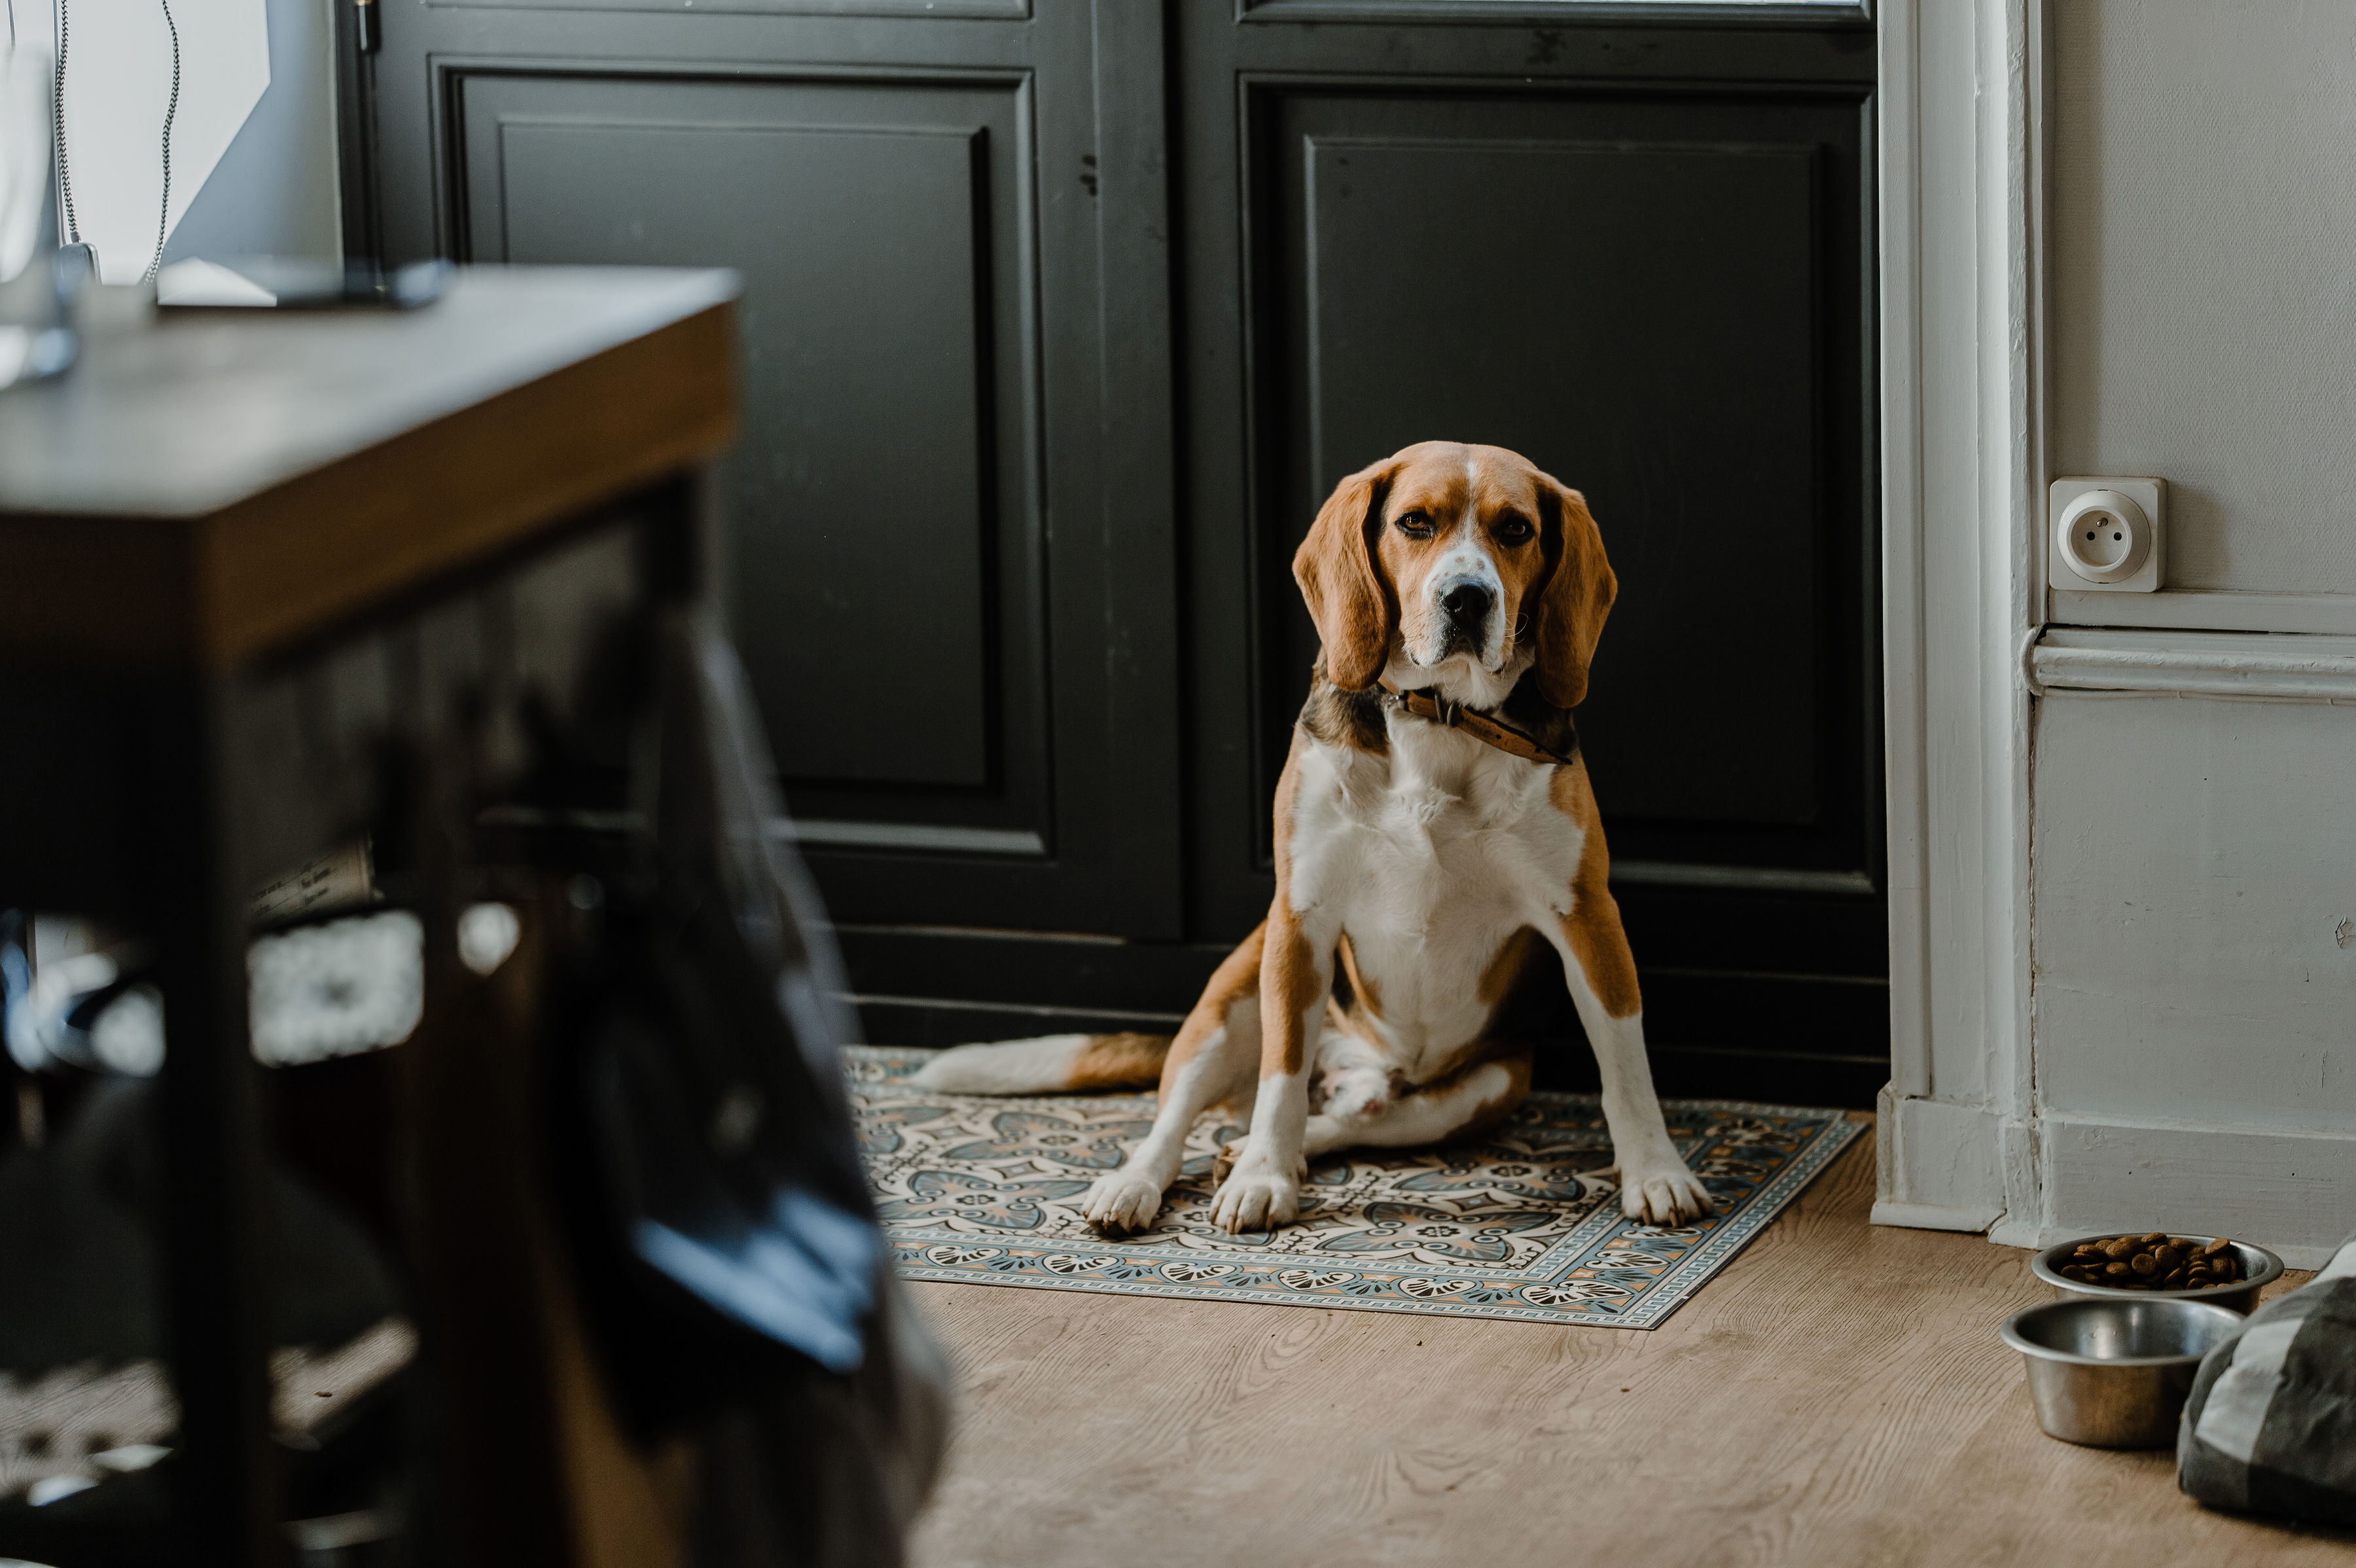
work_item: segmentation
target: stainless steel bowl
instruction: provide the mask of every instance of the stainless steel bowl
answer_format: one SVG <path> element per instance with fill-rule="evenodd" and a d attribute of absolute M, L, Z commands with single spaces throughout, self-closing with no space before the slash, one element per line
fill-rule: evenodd
<path fill-rule="evenodd" d="M 2109 1299 L 2070 1299 L 2027 1309 L 2009 1317 L 1999 1331 L 2006 1343 L 2023 1353 L 2040 1424 L 2048 1434 L 2073 1444 L 2109 1448 L 2156 1448 L 2174 1445 L 2179 1415 L 2203 1355 L 2242 1326 L 2241 1316 L 2211 1304 L 2111 1291 Z"/>
<path fill-rule="evenodd" d="M 2122 1232 L 2114 1232 L 2072 1240 L 2040 1251 L 2032 1259 L 2032 1273 L 2042 1281 L 2069 1294 L 2123 1301 L 2181 1300 L 2219 1305 L 2244 1315 L 2255 1308 L 2261 1290 L 2280 1277 L 2285 1266 L 2278 1257 L 2264 1248 L 2240 1242 L 2230 1243 L 2230 1250 L 2241 1262 L 2244 1278 L 2226 1285 L 2175 1292 L 2132 1291 L 2086 1283 L 2067 1278 L 2059 1272 L 2082 1244 L 2110 1240 Z M 2216 1238 L 2170 1233 L 2172 1239 L 2206 1246 Z"/>

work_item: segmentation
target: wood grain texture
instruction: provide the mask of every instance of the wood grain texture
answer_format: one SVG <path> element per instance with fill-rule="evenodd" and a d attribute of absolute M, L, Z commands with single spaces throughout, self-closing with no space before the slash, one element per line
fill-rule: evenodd
<path fill-rule="evenodd" d="M 2028 1255 L 1970 1236 L 1871 1228 L 1874 1153 L 1864 1137 L 1666 1326 L 1644 1332 L 937 1284 L 913 1288 L 962 1369 L 960 1423 L 946 1477 L 919 1527 L 912 1556 L 924 1568 L 989 1564 L 1328 1565 L 1494 1562 L 1735 1564 L 2263 1563 L 2281 1566 L 2356 1561 L 2348 1538 L 2308 1534 L 2208 1512 L 2175 1490 L 2171 1455 L 2074 1449 L 2038 1431 L 2019 1358 L 1997 1342 L 1997 1323 L 2049 1294 L 2028 1274 Z"/>

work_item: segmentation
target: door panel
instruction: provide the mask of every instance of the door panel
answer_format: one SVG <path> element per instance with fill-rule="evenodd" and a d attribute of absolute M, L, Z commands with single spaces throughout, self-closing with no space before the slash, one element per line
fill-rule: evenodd
<path fill-rule="evenodd" d="M 743 275 L 744 430 L 715 487 L 733 630 L 751 673 L 798 831 L 834 912 L 842 919 L 1179 935 L 1183 926 L 1166 237 L 1159 168 L 1160 20 L 1135 5 L 993 4 L 945 8 L 790 3 L 712 11 L 389 6 L 376 82 L 387 249 L 517 263 L 730 265 Z"/>
<path fill-rule="evenodd" d="M 472 252 L 480 260 L 699 265 L 726 257 L 744 273 L 744 441 L 723 471 L 735 528 L 732 630 L 762 700 L 782 776 L 806 797 L 827 784 L 913 786 L 970 791 L 1001 786 L 1007 814 L 965 812 L 967 822 L 1046 834 L 1041 679 L 1034 642 L 998 635 L 1037 620 L 1041 554 L 1035 532 L 1018 528 L 1001 541 L 999 518 L 1024 519 L 1023 449 L 1038 436 L 1019 355 L 994 359 L 994 341 L 1021 342 L 1023 276 L 1013 199 L 1020 91 L 786 82 L 689 82 L 477 76 L 466 82 Z M 926 692 L 923 724 L 878 725 L 869 704 L 877 689 Z M 812 678 L 858 662 L 858 681 Z M 923 637 L 877 635 L 893 627 L 925 628 Z"/>
<path fill-rule="evenodd" d="M 1419 80 L 1385 52 L 1380 71 L 1265 81 L 1247 69 L 1269 28 L 1228 25 L 1234 114 L 1211 119 L 1212 86 L 1193 88 L 1197 156 L 1237 158 L 1243 263 L 1237 360 L 1248 367 L 1247 416 L 1205 424 L 1192 456 L 1207 471 L 1236 439 L 1241 505 L 1195 521 L 1198 549 L 1244 525 L 1248 577 L 1210 563 L 1205 587 L 1241 596 L 1255 628 L 1241 675 L 1257 723 L 1226 751 L 1250 765 L 1214 789 L 1264 801 L 1280 769 L 1317 639 L 1290 576 L 1290 560 L 1316 509 L 1339 478 L 1412 441 L 1438 437 L 1511 446 L 1589 497 L 1621 584 L 1579 722 L 1623 882 L 1756 890 L 1762 879 L 1848 900 L 1875 899 L 1879 852 L 1872 489 L 1862 371 L 1869 345 L 1863 253 L 1865 91 L 1859 85 L 1731 89 L 1642 81 L 1537 91 L 1523 70 L 1483 90 Z M 1249 860 L 1226 850 L 1197 865 L 1203 903 L 1240 929 L 1269 896 L 1269 829 L 1259 808 L 1249 826 Z M 1349 35 L 1407 29 L 1319 30 L 1329 65 L 1350 63 Z M 1879 937 L 1842 961 L 1881 968 Z M 1215 697 L 1214 729 L 1244 707 Z"/>
<path fill-rule="evenodd" d="M 1289 310 L 1302 327 L 1295 377 L 1306 482 L 1292 515 L 1307 515 L 1342 477 L 1404 446 L 1440 434 L 1513 448 L 1585 492 L 1622 585 L 1579 720 L 1593 767 L 1618 819 L 1804 825 L 1817 822 L 1819 607 L 1815 569 L 1820 508 L 1815 467 L 1813 147 L 1657 145 L 1496 139 L 1496 133 L 1624 129 L 1628 116 L 1443 101 L 1290 99 L 1281 134 L 1303 155 L 1288 162 L 1285 237 L 1300 236 Z M 1278 592 L 1282 647 L 1268 712 L 1287 729 L 1317 637 L 1297 596 Z M 1757 679 L 1724 680 L 1730 645 L 1751 650 Z M 1708 134 L 1682 109 L 1652 130 Z M 1661 692 L 1678 693 L 1676 723 L 1658 723 Z M 1268 542 L 1289 556 L 1283 530 Z"/>
<path fill-rule="evenodd" d="M 1743 24 L 1551 5 L 1535 12 L 1357 0 L 1348 5 L 1176 8 L 1187 431 L 1192 929 L 1206 940 L 1239 934 L 1264 912 L 1272 890 L 1268 805 L 1317 644 L 1289 565 L 1316 509 L 1339 478 L 1414 440 L 1441 437 L 1512 446 L 1589 496 L 1621 583 L 1578 724 L 1601 803 L 1655 1046 L 1708 1063 L 1677 1082 L 1725 1081 L 1731 1052 L 1763 1063 L 1743 1082 L 1858 1101 L 1886 1076 L 1886 913 L 1882 880 L 1870 251 L 1872 31 L 1862 15 Z M 1521 1023 L 1541 1037 L 1579 1032 L 1558 986 Z"/>

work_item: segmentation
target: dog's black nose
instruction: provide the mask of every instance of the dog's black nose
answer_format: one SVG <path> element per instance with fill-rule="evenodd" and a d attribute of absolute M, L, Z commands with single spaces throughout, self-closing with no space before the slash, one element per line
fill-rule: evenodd
<path fill-rule="evenodd" d="M 1468 631 L 1477 631 L 1484 626 L 1492 602 L 1492 596 L 1486 588 L 1473 584 L 1462 584 L 1451 589 L 1442 596 L 1441 607 L 1451 627 Z"/>

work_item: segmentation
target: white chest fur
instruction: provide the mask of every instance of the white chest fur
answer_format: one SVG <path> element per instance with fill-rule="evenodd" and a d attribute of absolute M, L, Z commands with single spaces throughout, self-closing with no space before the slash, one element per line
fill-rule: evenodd
<path fill-rule="evenodd" d="M 1387 757 L 1310 743 L 1301 758 L 1290 840 L 1290 899 L 1315 940 L 1348 935 L 1359 972 L 1379 993 L 1378 1048 L 1412 1082 L 1440 1073 L 1486 1025 L 1491 1004 L 1480 995 L 1482 976 L 1513 932 L 1526 925 L 1547 930 L 1568 910 L 1584 833 L 1549 800 L 1552 768 L 1516 758 L 1440 725 L 1392 712 Z"/>

